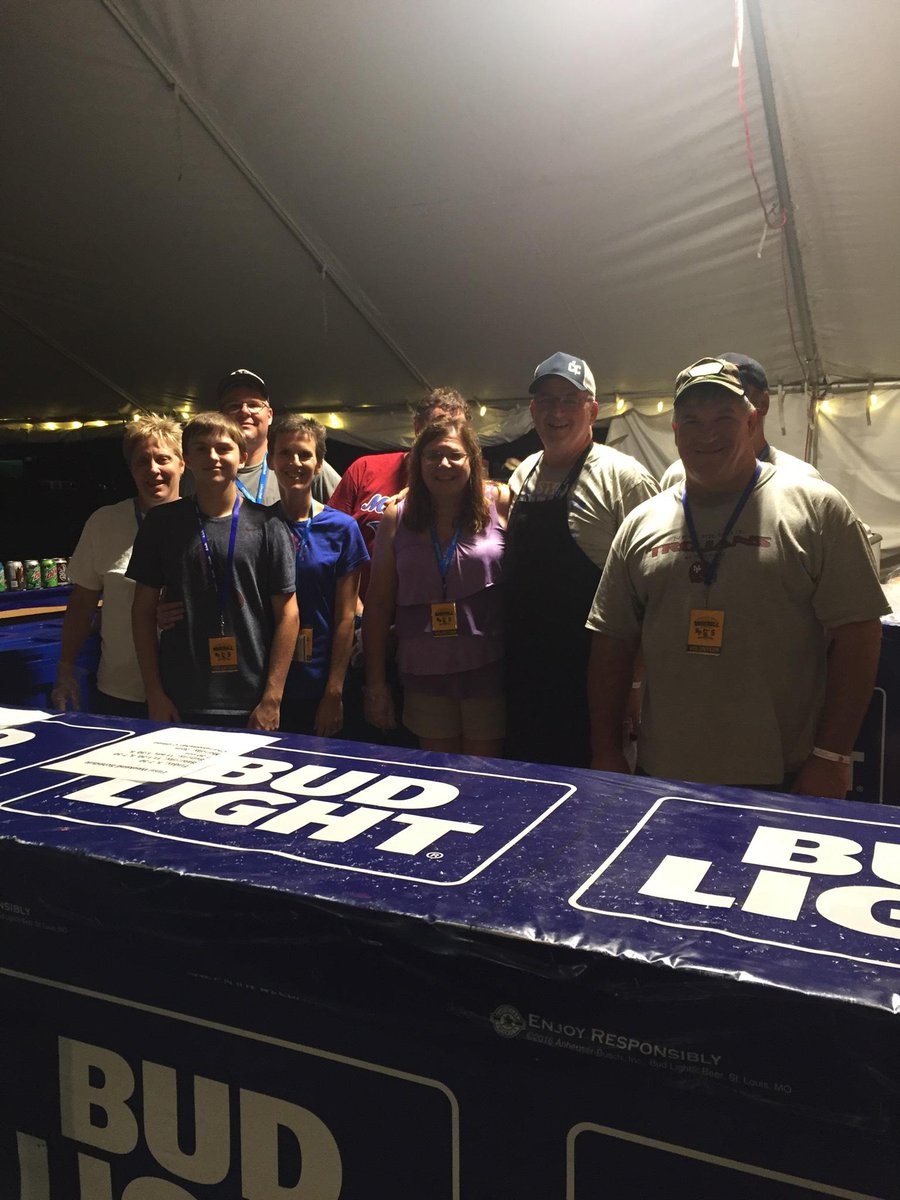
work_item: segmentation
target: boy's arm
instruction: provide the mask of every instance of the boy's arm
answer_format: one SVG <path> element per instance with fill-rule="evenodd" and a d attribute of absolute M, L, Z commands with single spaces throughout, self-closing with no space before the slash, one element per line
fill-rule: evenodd
<path fill-rule="evenodd" d="M 275 623 L 275 628 L 270 651 L 268 673 L 262 697 L 250 715 L 247 727 L 268 730 L 278 730 L 280 721 L 280 706 L 287 674 L 294 652 L 299 632 L 299 615 L 295 593 L 272 595 L 271 601 Z"/>
<path fill-rule="evenodd" d="M 181 721 L 180 714 L 172 701 L 164 691 L 160 675 L 156 617 L 159 589 L 136 582 L 132 611 L 132 627 L 134 644 L 147 698 L 149 718 L 154 721 L 168 723 Z"/>
<path fill-rule="evenodd" d="M 352 647 L 361 568 L 357 567 L 349 573 L 338 578 L 335 589 L 334 620 L 331 655 L 326 686 L 315 716 L 315 733 L 319 736 L 331 736 L 337 733 L 343 725 L 342 693 Z"/>

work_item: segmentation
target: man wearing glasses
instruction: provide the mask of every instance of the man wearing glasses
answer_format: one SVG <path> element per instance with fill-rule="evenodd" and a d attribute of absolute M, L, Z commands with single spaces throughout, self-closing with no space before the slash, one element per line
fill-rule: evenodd
<path fill-rule="evenodd" d="M 640 645 L 645 667 L 644 700 L 638 750 L 638 771 L 657 777 L 709 784 L 760 787 L 842 799 L 850 787 L 851 751 L 873 690 L 881 636 L 880 617 L 888 611 L 862 527 L 842 495 L 822 480 L 756 460 L 755 437 L 759 415 L 747 396 L 738 365 L 709 357 L 687 367 L 676 379 L 673 427 L 685 474 L 685 485 L 668 489 L 626 519 L 616 536 L 588 623 L 593 635 L 589 685 L 594 731 L 594 769 L 627 772 L 621 749 L 621 724 L 631 687 L 634 655 Z"/>
<path fill-rule="evenodd" d="M 268 507 L 280 500 L 277 480 L 267 467 L 267 435 L 274 416 L 266 383 L 260 376 L 246 369 L 235 369 L 223 378 L 217 389 L 219 410 L 237 423 L 243 433 L 247 448 L 247 459 L 238 472 L 237 487 L 243 498 Z M 313 480 L 312 497 L 325 504 L 340 481 L 340 475 L 324 461 L 321 472 Z M 193 479 L 187 471 L 182 482 L 181 492 L 183 496 L 191 495 L 196 491 Z"/>
<path fill-rule="evenodd" d="M 588 767 L 591 758 L 586 682 L 590 637 L 584 625 L 614 536 L 625 515 L 659 490 L 654 477 L 633 458 L 593 441 L 592 427 L 598 413 L 594 378 L 585 360 L 559 351 L 538 365 L 530 387 L 532 420 L 544 449 L 521 462 L 509 482 L 514 503 L 508 525 L 504 574 L 507 650 L 507 756 L 525 761 Z"/>

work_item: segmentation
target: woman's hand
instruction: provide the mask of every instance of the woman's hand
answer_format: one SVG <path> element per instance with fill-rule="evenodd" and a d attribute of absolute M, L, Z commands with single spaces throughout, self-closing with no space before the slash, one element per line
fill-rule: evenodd
<path fill-rule="evenodd" d="M 396 727 L 396 719 L 391 689 L 387 684 L 368 685 L 364 690 L 364 714 L 367 721 L 379 729 L 388 730 Z"/>

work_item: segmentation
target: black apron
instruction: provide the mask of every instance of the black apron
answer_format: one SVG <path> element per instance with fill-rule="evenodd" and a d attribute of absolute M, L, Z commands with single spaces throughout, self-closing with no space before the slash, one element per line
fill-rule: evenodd
<path fill-rule="evenodd" d="M 513 507 L 508 524 L 504 564 L 505 624 L 507 659 L 507 756 L 531 762 L 583 767 L 590 764 L 590 729 L 586 685 L 591 636 L 585 625 L 602 572 L 576 544 L 568 527 L 568 494 L 580 474 L 590 446 L 552 498 L 538 501 L 519 498 Z"/>

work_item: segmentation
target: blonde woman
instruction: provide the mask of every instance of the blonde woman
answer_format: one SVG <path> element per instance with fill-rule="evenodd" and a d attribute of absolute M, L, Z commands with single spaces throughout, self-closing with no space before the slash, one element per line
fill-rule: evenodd
<path fill-rule="evenodd" d="M 75 663 L 91 630 L 99 601 L 103 600 L 101 628 L 101 653 L 97 679 L 97 711 L 110 715 L 146 717 L 145 693 L 135 653 L 131 628 L 131 610 L 135 584 L 125 576 L 136 534 L 145 514 L 155 506 L 177 500 L 184 467 L 180 426 L 171 419 L 149 416 L 128 424 L 122 449 L 136 488 L 135 497 L 96 510 L 87 521 L 68 567 L 73 586 L 64 619 L 59 664 L 50 702 L 60 711 L 79 710 L 84 704 Z"/>

